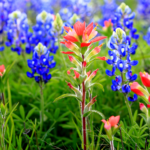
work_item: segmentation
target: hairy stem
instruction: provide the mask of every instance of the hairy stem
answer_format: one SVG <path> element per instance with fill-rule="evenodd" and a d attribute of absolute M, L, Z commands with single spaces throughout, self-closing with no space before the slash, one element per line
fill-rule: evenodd
<path fill-rule="evenodd" d="M 110 142 L 110 149 L 113 150 L 114 150 L 113 140 L 111 141 Z"/>
<path fill-rule="evenodd" d="M 122 136 L 121 127 L 118 129 L 120 130 L 120 134 L 122 146 L 122 150 L 124 150 L 124 146 Z"/>
<path fill-rule="evenodd" d="M 84 150 L 86 150 L 86 119 L 87 118 L 83 117 L 84 113 L 85 101 L 85 92 L 86 94 L 85 89 L 85 84 L 83 80 L 82 85 L 82 104 L 81 102 L 82 107 L 82 126 L 83 140 L 84 146 Z"/>

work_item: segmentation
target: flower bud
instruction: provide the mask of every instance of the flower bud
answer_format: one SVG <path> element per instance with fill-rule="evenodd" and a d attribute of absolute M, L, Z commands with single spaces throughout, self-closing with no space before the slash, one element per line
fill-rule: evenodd
<path fill-rule="evenodd" d="M 143 103 L 140 103 L 140 110 L 146 114 L 147 117 L 148 115 L 148 110 Z"/>
<path fill-rule="evenodd" d="M 56 19 L 55 19 L 53 24 L 55 32 L 56 31 L 57 32 L 61 32 L 62 30 L 63 22 L 58 12 L 56 15 Z"/>

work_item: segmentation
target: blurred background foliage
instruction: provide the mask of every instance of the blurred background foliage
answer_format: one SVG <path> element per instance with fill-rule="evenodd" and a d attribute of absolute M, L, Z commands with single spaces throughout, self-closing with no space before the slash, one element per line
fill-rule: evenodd
<path fill-rule="evenodd" d="M 45 100 L 44 109 L 45 109 L 44 116 L 44 126 L 42 135 L 37 136 L 39 128 L 40 97 L 40 89 L 38 84 L 34 80 L 27 77 L 26 72 L 30 70 L 27 66 L 27 59 L 31 59 L 32 54 L 28 55 L 28 54 L 24 57 L 18 55 L 17 53 L 11 52 L 10 48 L 6 47 L 5 51 L 1 52 L 0 59 L 0 64 L 4 64 L 6 67 L 10 65 L 15 61 L 15 63 L 12 68 L 5 84 L 4 92 L 6 103 L 12 102 L 12 108 L 8 114 L 10 115 L 6 135 L 6 147 L 11 150 L 39 149 L 51 150 L 52 149 L 61 149 L 65 150 L 80 149 L 81 125 L 79 105 L 75 98 L 65 98 L 53 103 L 56 98 L 63 94 L 72 92 L 67 86 L 66 82 L 71 80 L 67 74 L 67 70 L 73 65 L 71 65 L 67 55 L 63 56 L 65 57 L 66 68 L 64 65 L 62 59 L 63 59 L 58 50 L 53 59 L 56 61 L 56 67 L 51 70 L 52 78 L 44 87 L 44 102 Z M 120 115 L 122 127 L 121 128 L 124 145 L 124 149 L 144 149 L 146 138 L 149 138 L 149 133 L 145 123 L 139 113 L 139 103 L 143 100 L 139 97 L 137 101 L 131 104 L 134 117 L 137 123 L 136 125 L 131 127 L 128 113 L 122 93 L 112 91 L 110 86 L 112 81 L 111 77 L 106 76 L 105 72 L 106 68 L 110 69 L 108 65 L 104 61 L 96 60 L 89 66 L 88 70 L 94 70 L 98 68 L 99 70 L 94 80 L 95 81 L 103 85 L 104 91 L 99 87 L 94 87 L 92 90 L 92 94 L 97 96 L 97 101 L 93 107 L 94 110 L 97 110 L 103 113 L 106 119 L 113 115 Z M 93 124 L 89 124 L 88 134 L 90 135 L 89 147 L 90 150 L 109 149 L 109 145 L 108 140 L 104 133 L 103 126 L 101 119 L 103 118 L 94 112 L 88 119 L 92 119 Z M 143 55 L 141 55 L 140 48 L 143 52 L 145 61 L 150 68 L 150 54 L 149 52 L 150 48 L 140 35 L 140 39 L 138 40 L 139 46 L 135 54 L 132 58 L 139 61 L 139 64 L 133 68 L 133 73 L 139 74 L 140 71 L 144 71 Z M 119 130 L 114 141 L 116 149 L 121 149 L 122 145 Z M 108 56 L 108 49 L 106 45 L 108 39 L 106 39 L 99 55 L 100 56 Z M 131 7 L 132 11 L 136 11 L 136 0 L 126 0 L 125 3 Z M 141 31 L 145 32 L 138 20 L 135 20 L 134 25 L 137 29 L 138 33 L 141 35 Z M 137 82 L 141 83 L 139 75 L 137 81 Z M 95 143 L 95 146 L 90 145 L 90 143 Z M 64 52 L 65 47 L 61 46 Z M 104 3 L 100 0 L 97 2 Z M 10 110 L 10 106 L 8 103 L 8 107 Z M 122 2 L 118 1 L 119 5 Z M 33 17 L 33 24 L 35 21 Z M 30 15 L 30 9 L 29 11 L 29 17 Z M 95 1 L 90 2 L 94 3 Z"/>

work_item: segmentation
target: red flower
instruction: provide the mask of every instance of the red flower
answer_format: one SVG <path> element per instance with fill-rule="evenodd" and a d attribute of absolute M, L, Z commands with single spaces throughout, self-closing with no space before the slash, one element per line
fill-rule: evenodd
<path fill-rule="evenodd" d="M 73 62 L 74 58 L 72 56 L 68 55 L 70 61 Z"/>
<path fill-rule="evenodd" d="M 104 57 L 98 57 L 96 58 L 102 60 L 106 61 L 108 58 Z"/>
<path fill-rule="evenodd" d="M 78 72 L 74 70 L 75 78 L 79 78 L 80 76 L 80 74 Z"/>
<path fill-rule="evenodd" d="M 72 84 L 68 82 L 67 85 L 70 86 L 68 87 L 72 89 L 73 88 Z"/>
<path fill-rule="evenodd" d="M 74 24 L 74 29 L 78 36 L 82 36 L 85 29 L 85 23 L 86 22 L 82 23 L 78 21 Z"/>
<path fill-rule="evenodd" d="M 87 65 L 86 61 L 83 61 L 83 67 L 86 67 L 86 63 Z"/>
<path fill-rule="evenodd" d="M 64 36 L 64 40 L 65 39 L 69 41 L 74 43 L 75 42 L 79 42 L 81 47 L 87 47 L 92 43 L 99 41 L 106 38 L 105 36 L 99 36 L 94 39 L 93 39 L 96 35 L 97 33 L 96 28 L 94 28 L 93 22 L 86 27 L 85 25 L 85 21 L 84 23 L 82 23 L 78 21 L 74 24 L 74 29 L 72 29 L 68 27 L 64 27 L 64 29 L 69 33 L 65 33 L 68 35 Z"/>
<path fill-rule="evenodd" d="M 81 47 L 87 47 L 92 43 L 81 43 Z"/>
<path fill-rule="evenodd" d="M 92 43 L 102 40 L 106 38 L 106 36 L 99 36 L 97 37 L 90 42 Z"/>
<path fill-rule="evenodd" d="M 141 80 L 144 85 L 144 86 L 149 87 L 150 87 L 150 75 L 148 73 L 144 72 L 145 73 L 140 72 L 140 74 Z"/>
<path fill-rule="evenodd" d="M 142 103 L 138 104 L 140 105 L 140 110 L 141 110 L 146 106 Z"/>
<path fill-rule="evenodd" d="M 67 52 L 62 51 L 61 53 L 66 54 L 73 54 L 74 52 L 67 51 Z"/>
<path fill-rule="evenodd" d="M 90 71 L 88 72 L 87 73 L 88 78 L 89 77 L 91 73 L 91 71 Z"/>
<path fill-rule="evenodd" d="M 147 108 L 150 108 L 150 104 L 147 104 Z"/>
<path fill-rule="evenodd" d="M 5 66 L 4 65 L 0 65 L 0 76 L 2 77 L 5 71 Z"/>
<path fill-rule="evenodd" d="M 118 122 L 119 124 L 120 116 L 116 116 L 115 118 L 115 116 L 111 116 L 108 121 L 107 121 L 103 119 L 101 121 L 105 124 L 104 127 L 107 131 L 108 130 L 112 127 L 113 127 L 117 126 Z"/>
<path fill-rule="evenodd" d="M 130 84 L 131 90 L 132 91 L 136 94 L 140 96 L 144 96 L 143 92 L 139 89 L 142 88 L 137 82 L 134 82 Z"/>
<path fill-rule="evenodd" d="M 63 37 L 65 39 L 72 42 L 78 42 L 78 41 L 75 37 L 68 35 L 67 35 Z"/>

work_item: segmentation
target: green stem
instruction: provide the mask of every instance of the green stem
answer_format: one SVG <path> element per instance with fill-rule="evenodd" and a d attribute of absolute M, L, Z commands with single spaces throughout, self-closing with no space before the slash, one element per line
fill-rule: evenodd
<path fill-rule="evenodd" d="M 125 96 L 125 101 L 128 111 L 130 118 L 132 126 L 133 124 L 134 126 L 134 120 L 133 119 L 131 107 L 129 103 L 129 102 Z"/>
<path fill-rule="evenodd" d="M 63 54 L 62 53 L 62 46 L 60 42 L 60 38 L 58 38 L 58 43 L 60 56 L 62 58 L 64 66 L 65 66 L 65 70 L 67 66 L 66 65 L 65 59 Z"/>
<path fill-rule="evenodd" d="M 113 150 L 114 150 L 113 138 L 111 142 L 110 140 L 110 149 Z"/>
<path fill-rule="evenodd" d="M 44 112 L 44 103 L 43 92 L 43 88 L 42 83 L 41 81 L 40 88 L 41 102 L 41 107 L 40 120 L 40 135 L 41 133 L 43 128 L 43 124 Z"/>

